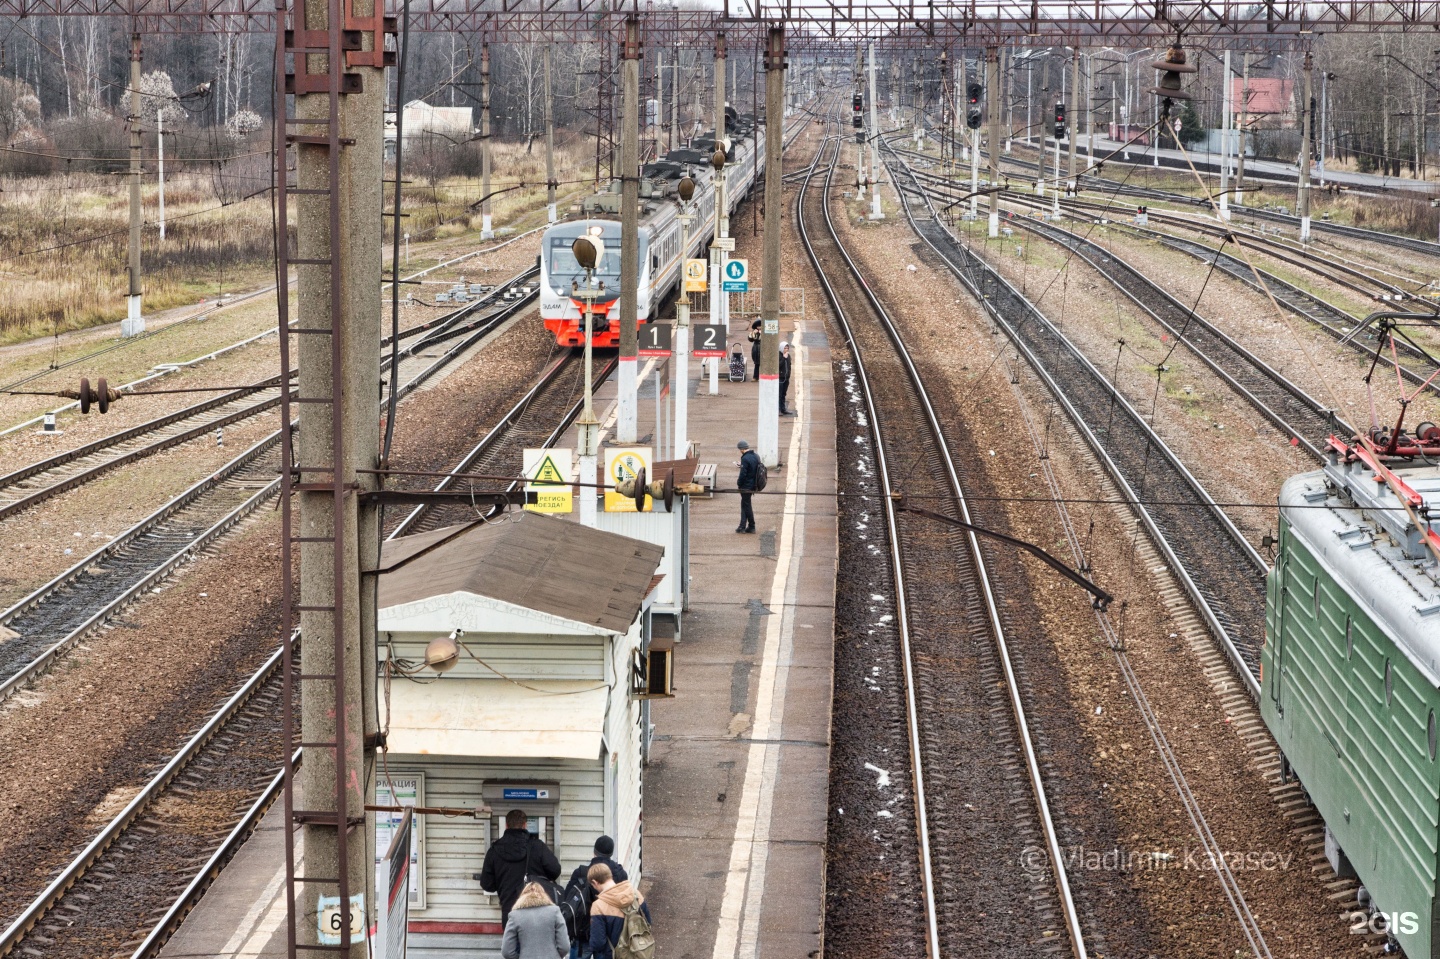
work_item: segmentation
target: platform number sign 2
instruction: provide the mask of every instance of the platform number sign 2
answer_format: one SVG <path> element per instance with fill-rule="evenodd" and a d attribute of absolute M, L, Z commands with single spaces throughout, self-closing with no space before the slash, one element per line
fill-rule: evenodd
<path fill-rule="evenodd" d="M 714 357 L 723 358 L 727 355 L 725 342 L 726 328 L 724 324 L 701 324 L 694 327 L 695 335 L 695 340 L 692 352 L 696 357 Z"/>
<path fill-rule="evenodd" d="M 669 356 L 672 351 L 672 325 L 659 323 L 646 323 L 640 325 L 638 333 L 638 352 L 640 356 Z"/>

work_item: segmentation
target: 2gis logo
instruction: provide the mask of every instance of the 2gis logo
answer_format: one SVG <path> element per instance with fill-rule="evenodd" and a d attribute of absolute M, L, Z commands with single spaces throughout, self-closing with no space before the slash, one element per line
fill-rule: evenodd
<path fill-rule="evenodd" d="M 1412 912 L 1391 912 L 1356 910 L 1346 914 L 1346 920 L 1349 924 L 1349 932 L 1354 935 L 1409 935 L 1419 932 L 1419 914 Z"/>

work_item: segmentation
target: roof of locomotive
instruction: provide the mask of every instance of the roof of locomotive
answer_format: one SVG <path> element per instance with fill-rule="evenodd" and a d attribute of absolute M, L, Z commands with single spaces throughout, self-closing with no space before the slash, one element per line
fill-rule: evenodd
<path fill-rule="evenodd" d="M 1363 463 L 1344 464 L 1333 459 L 1324 470 L 1293 476 L 1282 485 L 1279 500 L 1282 514 L 1295 534 L 1360 608 L 1365 609 L 1413 663 L 1434 684 L 1440 688 L 1440 566 L 1420 540 L 1422 531 L 1411 521 L 1396 494 Z M 1392 471 L 1432 510 L 1440 508 L 1440 466 L 1391 466 Z"/>

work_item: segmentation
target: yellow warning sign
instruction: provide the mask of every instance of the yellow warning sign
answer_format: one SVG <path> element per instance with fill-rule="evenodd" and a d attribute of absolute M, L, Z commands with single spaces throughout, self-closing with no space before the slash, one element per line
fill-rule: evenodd
<path fill-rule="evenodd" d="M 615 487 L 618 483 L 634 479 L 639 470 L 643 468 L 648 474 L 653 461 L 651 448 L 647 447 L 607 448 L 605 463 L 606 488 L 604 496 L 604 508 L 606 512 L 637 512 L 633 496 L 616 492 Z M 644 511 L 651 511 L 652 498 L 646 495 Z"/>
<path fill-rule="evenodd" d="M 572 466 L 570 449 L 524 449 L 523 454 L 523 475 L 527 478 L 526 493 L 535 493 L 535 503 L 525 505 L 526 510 L 544 513 L 569 513 L 573 507 L 573 497 L 570 477 Z"/>
<path fill-rule="evenodd" d="M 686 292 L 705 292 L 707 288 L 707 261 L 703 259 L 686 259 L 684 269 L 684 288 Z"/>

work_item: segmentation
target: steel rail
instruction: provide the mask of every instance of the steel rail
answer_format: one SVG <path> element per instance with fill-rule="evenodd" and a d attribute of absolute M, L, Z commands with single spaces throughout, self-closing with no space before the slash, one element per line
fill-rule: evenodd
<path fill-rule="evenodd" d="M 1050 224 L 1017 217 L 1008 221 L 1070 250 L 1108 279 L 1121 293 L 1175 337 L 1220 378 L 1267 419 L 1306 448 L 1317 459 L 1324 459 L 1324 438 L 1337 430 L 1353 435 L 1355 429 L 1309 395 L 1305 391 L 1177 299 L 1121 257 L 1086 238 Z M 1160 302 L 1160 307 L 1175 311 L 1216 349 L 1214 357 L 1186 331 L 1184 325 L 1177 326 L 1131 287 L 1132 283 Z M 1292 408 L 1287 414 L 1262 398 L 1258 391 L 1267 385 L 1280 392 Z M 1217 358 L 1224 352 L 1240 370 L 1233 372 Z M 1312 420 L 1308 430 L 1298 423 L 1300 415 Z M 1248 386 L 1239 381 L 1242 376 L 1252 381 Z"/>
<path fill-rule="evenodd" d="M 1054 376 L 1019 333 L 1017 323 L 1035 322 L 1080 363 L 1098 386 L 1108 393 L 1114 406 L 1146 437 L 1147 443 L 1208 510 L 1223 533 L 1237 546 L 1256 572 L 1257 590 L 1264 590 L 1258 576 L 1269 567 L 1184 465 L 1130 404 L 1045 316 L 1009 283 L 971 253 L 976 265 L 1027 311 L 1013 321 L 993 303 L 970 274 L 970 269 L 932 239 L 916 220 L 908 202 L 900 203 L 915 232 L 973 295 L 1021 353 L 1078 430 L 1127 500 L 1131 501 L 1154 542 L 1189 595 L 1253 700 L 1258 701 L 1260 693 L 1258 679 L 1210 600 L 1187 569 L 1144 500 Z M 917 182 L 915 189 L 932 215 L 934 224 L 960 252 L 964 245 L 944 226 L 925 191 Z M 908 174 L 908 167 L 900 160 L 900 168 Z"/>
<path fill-rule="evenodd" d="M 544 392 L 557 382 L 563 372 L 571 368 L 573 363 L 583 362 L 583 358 L 568 352 L 555 361 L 538 380 L 434 488 L 434 492 L 444 492 L 461 479 L 476 462 L 498 445 Z M 415 507 L 385 539 L 392 540 L 413 532 L 415 528 L 434 507 L 430 504 L 422 504 Z M 547 440 L 547 447 L 553 444 L 583 408 L 583 397 L 567 410 L 559 427 Z M 617 358 L 610 358 L 597 372 L 596 383 L 604 382 L 619 362 Z"/>
<path fill-rule="evenodd" d="M 892 574 L 896 577 L 897 622 L 901 628 L 902 658 L 906 675 L 906 701 L 916 782 L 917 817 L 923 830 L 923 768 L 919 745 L 916 685 L 909 634 L 909 611 L 904 599 L 906 591 L 899 526 L 890 469 L 870 381 L 846 311 L 822 267 L 803 220 L 803 202 L 810 182 L 808 178 L 797 200 L 797 222 L 806 251 L 852 351 L 870 419 L 872 438 L 875 444 L 890 533 Z M 998 606 L 978 539 L 972 531 L 965 531 L 996 652 L 1005 680 L 1009 703 L 1045 842 L 1059 903 L 1074 957 L 1084 959 L 1088 954 L 1044 784 Z M 968 524 L 974 521 L 942 428 L 923 381 L 893 320 L 847 251 L 834 226 L 828 201 L 839 152 L 838 141 L 823 183 L 822 214 L 833 245 L 860 284 L 868 304 L 878 318 L 908 376 L 943 465 L 960 518 Z M 940 956 L 933 882 L 930 872 L 928 840 L 922 838 L 932 955 Z"/>
<path fill-rule="evenodd" d="M 282 769 L 256 799 L 215 851 L 131 955 L 131 959 L 150 959 L 162 946 L 187 915 L 190 909 L 218 876 L 233 855 L 252 833 L 261 819 L 282 792 L 284 774 Z M 297 747 L 292 754 L 292 763 L 298 767 L 302 760 L 303 750 Z"/>
<path fill-rule="evenodd" d="M 272 480 L 179 549 L 162 560 L 116 596 L 110 598 L 83 621 L 13 674 L 0 679 L 0 703 L 50 668 L 64 654 L 96 628 L 257 509 L 279 489 L 279 478 Z M 281 436 L 278 430 L 261 440 L 212 474 L 131 527 L 112 542 L 90 554 L 0 614 L 0 625 L 4 625 L 44 602 L 100 562 L 150 532 L 175 513 L 198 500 L 276 446 Z M 529 303 L 521 298 L 488 317 L 489 322 L 409 379 L 399 394 L 404 397 Z"/>
<path fill-rule="evenodd" d="M 265 662 L 187 742 L 125 807 L 114 817 L 70 864 L 57 875 L 40 895 L 30 903 L 0 936 L 0 957 L 10 954 L 23 937 L 63 896 L 66 892 L 120 835 L 179 774 L 190 761 L 240 710 L 280 666 L 282 652 L 277 649 Z"/>

